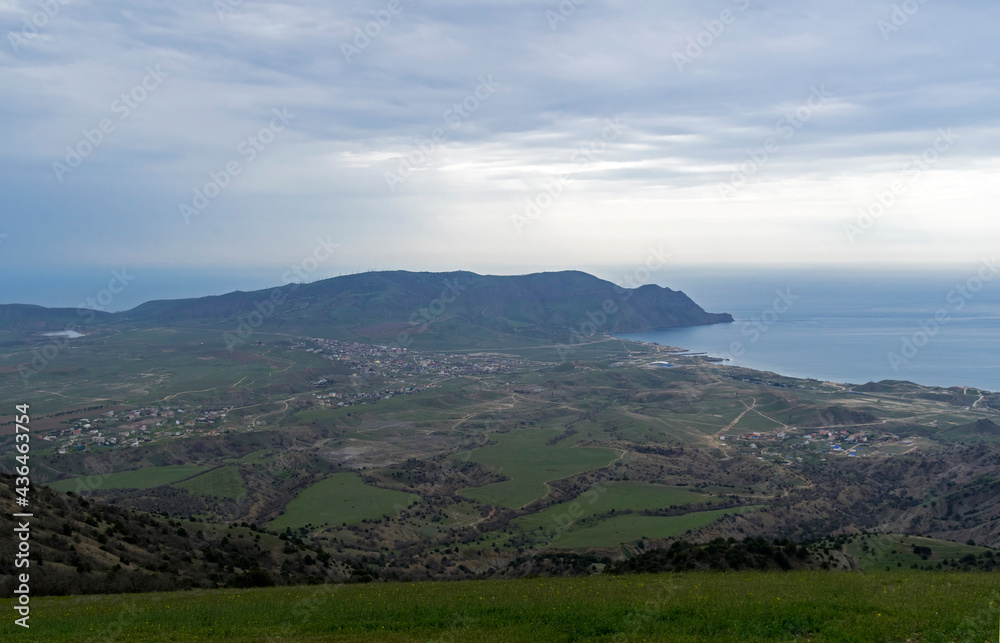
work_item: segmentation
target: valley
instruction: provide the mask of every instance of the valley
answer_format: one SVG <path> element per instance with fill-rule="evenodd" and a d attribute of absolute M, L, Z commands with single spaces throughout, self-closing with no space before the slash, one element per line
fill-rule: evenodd
<path fill-rule="evenodd" d="M 257 332 L 253 345 L 227 352 L 217 332 L 185 329 L 100 330 L 81 338 L 25 385 L 14 377 L 4 379 L 4 397 L 32 400 L 35 417 L 33 481 L 105 504 L 193 524 L 245 524 L 298 540 L 383 579 L 444 579 L 524 576 L 546 552 L 575 552 L 613 561 L 683 539 L 778 537 L 806 540 L 863 532 L 899 533 L 995 546 L 1000 542 L 995 469 L 1000 460 L 996 394 L 964 389 L 932 389 L 898 381 L 852 386 L 750 371 L 658 346 L 596 336 L 573 348 L 573 359 L 560 360 L 557 347 L 533 345 L 486 350 L 421 350 L 332 339 Z M 11 365 L 45 339 L 27 337 L 21 350 L 4 356 Z M 347 567 L 329 567 L 319 574 L 326 580 L 344 579 Z"/>

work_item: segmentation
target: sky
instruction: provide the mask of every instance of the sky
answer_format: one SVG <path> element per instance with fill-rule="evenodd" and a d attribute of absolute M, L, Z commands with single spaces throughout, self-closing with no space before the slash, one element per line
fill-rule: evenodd
<path fill-rule="evenodd" d="M 143 292 L 170 293 L 171 277 L 203 280 L 203 294 L 280 283 L 292 269 L 311 279 L 371 269 L 458 270 L 503 274 L 579 268 L 611 277 L 667 264 L 680 268 L 820 267 L 973 268 L 997 253 L 1000 152 L 1000 75 L 998 69 L 1000 6 L 994 2 L 921 0 L 903 2 L 722 0 L 669 2 L 602 0 L 527 1 L 373 0 L 322 3 L 205 0 L 164 3 L 69 0 L 0 0 L 0 88 L 0 191 L 0 268 L 6 275 L 2 302 L 87 275 L 91 286 L 68 286 L 67 298 L 114 278 L 113 270 L 157 276 Z"/>

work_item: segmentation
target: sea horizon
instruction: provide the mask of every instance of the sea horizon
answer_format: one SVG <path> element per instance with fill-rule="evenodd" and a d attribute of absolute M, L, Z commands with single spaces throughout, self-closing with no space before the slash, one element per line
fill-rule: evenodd
<path fill-rule="evenodd" d="M 784 274 L 779 273 L 731 275 L 726 279 L 694 275 L 686 279 L 686 293 L 710 312 L 730 312 L 736 320 L 731 323 L 633 333 L 615 333 L 617 337 L 672 346 L 726 360 L 727 364 L 790 376 L 859 385 L 870 381 L 901 380 L 929 386 L 974 388 L 1000 392 L 1000 337 L 996 331 L 1000 313 L 1000 284 L 973 271 L 963 274 L 928 273 L 910 277 L 898 273 L 877 275 L 868 280 L 849 280 L 814 273 Z"/>

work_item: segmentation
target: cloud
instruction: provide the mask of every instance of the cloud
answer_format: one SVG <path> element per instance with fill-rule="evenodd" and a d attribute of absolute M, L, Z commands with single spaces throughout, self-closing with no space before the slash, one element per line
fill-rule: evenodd
<path fill-rule="evenodd" d="M 11 206 L 2 230 L 23 242 L 4 244 L 0 266 L 35 257 L 55 266 L 127 261 L 162 266 L 281 265 L 297 258 L 315 235 L 338 233 L 346 268 L 368 268 L 370 257 L 381 257 L 388 268 L 509 266 L 510 271 L 628 262 L 648 237 L 673 239 L 679 260 L 690 263 L 901 262 L 964 261 L 997 235 L 992 177 L 998 168 L 997 46 L 992 33 L 1000 8 L 986 2 L 924 3 L 902 22 L 890 2 L 772 4 L 761 0 L 588 2 L 371 0 L 361 3 L 186 1 L 164 5 L 68 1 L 32 36 L 24 30 L 40 6 L 26 1 L 0 4 L 3 31 L 12 35 L 1 52 L 0 78 L 10 97 L 0 108 L 0 184 Z M 846 241 L 841 228 L 944 129 L 952 128 L 962 136 L 860 244 Z M 831 93 L 727 199 L 719 193 L 771 137 L 780 136 L 817 86 Z M 188 223 L 180 209 L 234 160 L 242 170 Z M 571 179 L 531 225 L 518 230 L 511 219 L 560 175 Z M 115 126 L 60 182 L 55 169 L 105 119 Z M 123 118 L 114 103 L 133 92 L 158 65 L 168 76 Z M 296 119 L 266 143 L 253 143 L 282 107 Z M 456 110 L 491 76 L 500 87 L 455 121 Z M 607 120 L 618 118 L 628 129 L 595 153 Z M 417 159 L 405 181 L 391 189 L 385 178 L 407 159 Z M 445 136 L 422 156 L 417 152 L 437 129 Z M 594 157 L 581 163 L 581 147 Z"/>

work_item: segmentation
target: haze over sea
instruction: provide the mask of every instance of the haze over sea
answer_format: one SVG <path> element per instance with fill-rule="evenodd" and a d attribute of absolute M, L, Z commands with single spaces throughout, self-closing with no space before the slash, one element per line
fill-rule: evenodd
<path fill-rule="evenodd" d="M 932 386 L 968 386 L 1000 392 L 1000 276 L 984 271 L 991 279 L 979 283 L 976 279 L 981 263 L 963 269 L 933 273 L 865 271 L 831 272 L 785 270 L 778 272 L 682 271 L 669 276 L 670 287 L 683 290 L 708 312 L 730 312 L 738 320 L 732 324 L 619 335 L 624 338 L 678 347 L 730 359 L 732 364 L 791 376 L 857 384 L 888 379 L 906 380 Z M 948 317 L 944 323 L 932 322 L 940 310 Z M 785 298 L 793 301 L 786 310 Z"/>

